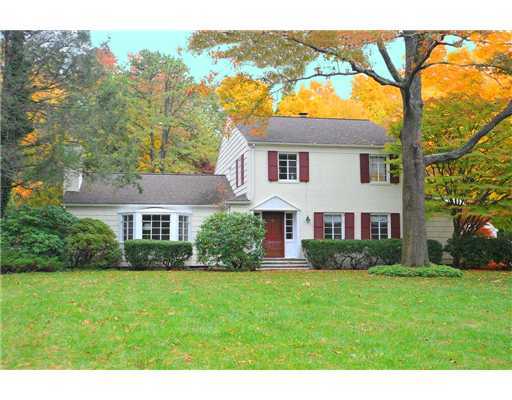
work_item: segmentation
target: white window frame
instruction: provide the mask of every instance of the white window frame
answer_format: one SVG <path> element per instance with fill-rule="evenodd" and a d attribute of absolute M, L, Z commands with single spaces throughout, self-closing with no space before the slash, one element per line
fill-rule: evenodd
<path fill-rule="evenodd" d="M 371 213 L 370 216 L 370 239 L 372 240 L 382 240 L 391 238 L 391 233 L 390 214 L 388 213 Z M 380 226 L 380 222 L 379 225 L 379 235 L 378 233 L 379 238 L 378 239 L 374 239 L 373 237 L 372 226 L 372 218 L 374 217 L 386 217 L 387 223 L 387 237 L 381 237 Z"/>
<path fill-rule="evenodd" d="M 295 234 L 294 217 L 294 213 L 290 212 L 285 212 L 285 219 L 284 223 L 285 235 L 285 240 L 289 240 L 291 241 L 295 239 Z M 289 226 L 291 229 L 291 236 L 289 239 L 288 234 L 288 230 Z M 289 216 L 291 219 L 291 225 L 288 225 L 289 220 Z"/>
<path fill-rule="evenodd" d="M 379 184 L 386 184 L 390 183 L 390 173 L 389 158 L 387 155 L 381 154 L 370 154 L 369 157 L 369 171 L 370 183 Z M 382 157 L 384 160 L 385 176 L 385 180 L 376 180 L 372 179 L 372 159 L 375 159 L 377 158 L 381 159 Z M 382 175 L 379 173 L 378 176 Z M 378 173 L 379 171 L 380 172 L 378 167 Z M 381 164 L 376 164 L 379 165 Z"/>
<path fill-rule="evenodd" d="M 120 241 L 123 243 L 127 240 L 133 240 L 135 237 L 135 227 L 136 221 L 134 213 L 124 213 L 122 214 L 121 215 L 121 230 Z M 131 239 L 129 237 L 128 231 L 127 229 L 127 234 L 128 238 L 126 239 L 125 238 L 125 217 L 130 217 L 132 218 L 131 225 Z"/>
<path fill-rule="evenodd" d="M 299 181 L 299 156 L 297 152 L 278 152 L 277 169 L 278 167 L 278 180 L 279 182 L 288 183 L 295 183 Z M 296 160 L 296 178 L 294 179 L 288 179 L 290 178 L 283 179 L 281 178 L 280 165 L 280 156 L 283 155 L 294 155 Z M 289 161 L 287 158 L 287 164 L 286 169 L 287 167 L 287 172 L 286 174 L 288 178 L 290 174 L 289 171 L 290 166 L 289 165 Z"/>
<path fill-rule="evenodd" d="M 190 241 L 190 215 L 182 214 L 178 214 L 178 235 L 177 240 L 180 241 Z M 186 218 L 186 224 L 184 230 L 181 222 L 182 218 Z"/>
<path fill-rule="evenodd" d="M 172 240 L 172 215 L 169 213 L 141 213 L 141 218 L 142 222 L 141 229 L 142 235 L 142 239 L 151 240 L 168 240 L 168 241 Z M 168 232 L 169 239 L 153 239 L 153 217 L 159 216 L 160 223 L 159 228 L 160 231 L 158 235 L 161 237 L 165 234 L 162 233 L 162 223 L 167 221 L 162 221 L 162 217 L 166 216 L 169 220 L 168 221 L 169 227 L 168 225 L 169 234 Z M 151 225 L 150 232 L 150 238 L 144 238 L 144 219 L 145 215 L 151 217 L 150 221 Z"/>
<path fill-rule="evenodd" d="M 335 239 L 334 236 L 334 224 L 332 224 L 331 231 L 332 238 L 327 240 L 345 240 L 345 213 L 329 212 L 323 214 L 323 235 L 326 240 L 325 219 L 326 217 L 339 216 L 341 217 L 341 235 L 340 239 Z"/>

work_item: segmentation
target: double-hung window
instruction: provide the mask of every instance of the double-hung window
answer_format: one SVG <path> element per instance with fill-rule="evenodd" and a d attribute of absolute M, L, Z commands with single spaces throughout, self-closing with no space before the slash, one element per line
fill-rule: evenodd
<path fill-rule="evenodd" d="M 334 240 L 343 240 L 343 214 L 324 214 L 324 238 Z"/>
<path fill-rule="evenodd" d="M 279 181 L 297 181 L 298 173 L 298 168 L 297 153 L 279 153 Z"/>
<path fill-rule="evenodd" d="M 371 221 L 371 239 L 374 240 L 388 239 L 389 235 L 388 236 L 389 231 L 388 216 L 387 214 L 372 214 L 370 219 Z"/>
<path fill-rule="evenodd" d="M 185 215 L 179 215 L 178 218 L 178 240 L 181 241 L 188 241 L 189 239 L 189 216 Z"/>
<path fill-rule="evenodd" d="M 132 240 L 133 238 L 134 217 L 133 214 L 124 214 L 126 215 L 122 215 L 122 238 L 123 242 L 127 240 Z"/>
<path fill-rule="evenodd" d="M 142 214 L 142 239 L 157 240 L 170 240 L 170 214 Z"/>
<path fill-rule="evenodd" d="M 387 157 L 383 155 L 370 155 L 369 160 L 370 182 L 388 182 L 388 172 Z"/>

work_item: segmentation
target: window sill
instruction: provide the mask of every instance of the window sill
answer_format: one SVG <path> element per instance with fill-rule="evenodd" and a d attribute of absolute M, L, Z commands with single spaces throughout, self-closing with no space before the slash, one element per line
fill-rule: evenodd
<path fill-rule="evenodd" d="M 301 182 L 298 180 L 279 180 L 276 182 L 281 183 L 289 184 L 287 183 L 296 184 L 297 184 Z"/>
<path fill-rule="evenodd" d="M 392 184 L 389 182 L 374 182 L 376 181 L 372 182 L 373 181 L 369 182 L 370 185 L 383 186 L 387 186 Z"/>

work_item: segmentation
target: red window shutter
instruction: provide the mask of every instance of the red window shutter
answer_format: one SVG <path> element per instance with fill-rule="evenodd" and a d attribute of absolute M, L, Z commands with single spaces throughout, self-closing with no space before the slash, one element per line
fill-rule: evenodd
<path fill-rule="evenodd" d="M 268 151 L 268 180 L 271 181 L 277 181 L 278 179 L 278 152 L 276 151 Z"/>
<path fill-rule="evenodd" d="M 364 240 L 370 240 L 371 238 L 370 232 L 371 230 L 371 224 L 370 213 L 361 213 L 361 239 Z"/>
<path fill-rule="evenodd" d="M 244 178 L 245 180 L 244 173 L 244 156 L 243 153 L 240 159 L 240 165 L 241 181 L 241 185 L 245 184 L 244 183 Z"/>
<path fill-rule="evenodd" d="M 360 153 L 360 182 L 363 183 L 368 183 L 370 182 L 369 163 L 369 154 Z"/>
<path fill-rule="evenodd" d="M 309 182 L 309 153 L 307 152 L 299 152 L 299 178 L 300 182 Z"/>
<path fill-rule="evenodd" d="M 236 159 L 235 161 L 236 171 L 235 170 L 236 174 L 236 187 L 239 187 L 239 159 Z"/>
<path fill-rule="evenodd" d="M 391 165 L 390 168 L 390 183 L 397 184 L 400 182 L 399 171 L 399 169 L 397 165 Z M 398 156 L 394 155 L 390 155 L 390 160 L 396 160 Z"/>
<path fill-rule="evenodd" d="M 315 212 L 314 215 L 314 238 L 315 240 L 319 240 L 324 238 L 324 214 L 320 212 Z"/>
<path fill-rule="evenodd" d="M 400 220 L 400 214 L 398 213 L 391 213 L 391 237 L 394 238 L 398 239 L 401 237 Z"/>
<path fill-rule="evenodd" d="M 345 239 L 348 240 L 354 239 L 354 213 L 346 213 L 344 214 L 345 220 Z"/>

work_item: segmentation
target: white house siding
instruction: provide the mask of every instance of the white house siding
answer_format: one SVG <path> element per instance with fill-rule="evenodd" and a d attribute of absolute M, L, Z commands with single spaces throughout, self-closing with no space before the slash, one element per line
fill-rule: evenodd
<path fill-rule="evenodd" d="M 401 184 L 360 184 L 360 168 L 359 153 L 378 153 L 382 151 L 378 149 L 330 147 L 269 145 L 256 145 L 255 152 L 255 169 L 254 167 L 255 195 L 251 207 L 258 204 L 275 195 L 290 203 L 299 209 L 298 221 L 302 239 L 308 239 L 313 238 L 313 212 L 353 212 L 355 216 L 355 239 L 361 239 L 361 232 L 360 221 L 362 212 L 401 213 Z M 309 151 L 309 182 L 286 183 L 282 182 L 269 182 L 268 177 L 268 170 L 267 153 L 270 150 L 294 152 Z M 307 216 L 311 222 L 306 223 Z"/>
<path fill-rule="evenodd" d="M 65 207 L 70 213 L 80 218 L 93 218 L 98 219 L 106 223 L 113 231 L 116 235 L 119 242 L 121 242 L 121 234 L 122 230 L 120 213 L 122 213 L 155 207 L 161 208 L 165 208 L 172 212 L 182 212 L 190 215 L 189 238 L 190 242 L 194 243 L 198 230 L 206 218 L 219 210 L 219 208 L 214 206 L 193 206 L 155 205 L 157 206 L 143 205 L 88 206 L 70 205 Z M 187 261 L 187 265 L 198 265 L 195 247 L 193 257 Z M 175 227 L 171 227 L 173 230 Z"/>
<path fill-rule="evenodd" d="M 108 225 L 116 235 L 119 241 L 120 240 L 119 231 L 119 216 L 118 211 L 119 207 L 115 205 L 113 206 L 82 206 L 66 205 L 66 210 L 72 214 L 79 218 L 91 218 L 98 219 L 102 221 Z"/>
<path fill-rule="evenodd" d="M 215 174 L 220 174 L 226 176 L 234 192 L 237 196 L 248 192 L 250 171 L 250 153 L 248 144 L 244 136 L 240 133 L 238 129 L 233 128 L 227 137 L 223 137 L 220 148 L 215 170 Z M 236 160 L 243 155 L 244 157 L 244 183 L 238 187 L 236 185 Z"/>

